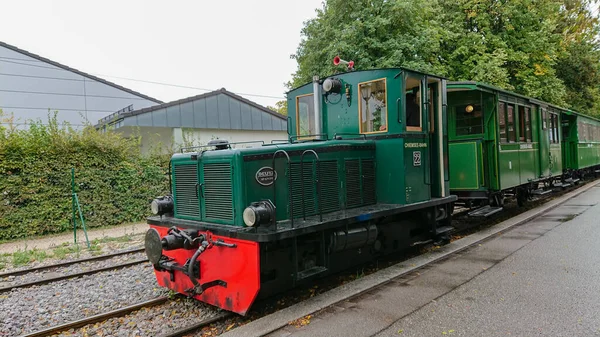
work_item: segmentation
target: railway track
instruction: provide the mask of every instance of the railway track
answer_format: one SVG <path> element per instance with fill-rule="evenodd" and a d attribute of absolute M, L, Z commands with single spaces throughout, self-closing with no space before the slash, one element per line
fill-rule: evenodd
<path fill-rule="evenodd" d="M 234 316 L 234 314 L 227 312 L 223 312 L 218 315 L 201 320 L 184 328 L 179 329 L 171 333 L 161 336 L 162 337 L 181 337 L 186 335 L 197 331 L 208 325 L 212 324 L 216 322 L 221 321 Z"/>
<path fill-rule="evenodd" d="M 96 261 L 99 261 L 119 256 L 136 253 L 143 252 L 145 248 L 141 247 L 143 248 L 138 248 L 120 251 L 118 252 L 107 254 L 86 258 L 62 262 L 54 264 L 19 270 L 7 272 L 0 273 L 0 278 L 5 278 L 11 276 L 17 276 L 33 272 L 46 270 L 60 267 L 64 267 L 80 263 Z"/>
<path fill-rule="evenodd" d="M 90 275 L 110 270 L 125 268 L 147 262 L 147 257 L 135 260 L 108 266 L 72 273 L 68 273 L 61 275 L 57 275 L 49 277 L 45 277 L 38 280 L 31 281 L 0 287 L 0 293 L 7 292 L 16 289 L 46 284 L 62 280 L 81 277 L 86 275 Z M 145 250 L 143 248 L 139 248 L 100 256 L 76 260 L 70 261 L 44 266 L 4 273 L 0 274 L 0 278 L 7 278 L 11 276 L 19 276 L 31 273 L 42 272 L 65 267 L 81 263 L 100 261 L 120 256 L 142 252 Z"/>

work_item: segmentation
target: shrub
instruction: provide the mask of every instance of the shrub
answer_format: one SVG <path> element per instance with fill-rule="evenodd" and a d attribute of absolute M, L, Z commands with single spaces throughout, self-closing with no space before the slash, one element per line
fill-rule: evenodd
<path fill-rule="evenodd" d="M 169 158 L 163 155 L 141 156 L 139 148 L 139 138 L 126 139 L 117 133 L 101 133 L 91 127 L 76 131 L 67 125 L 59 125 L 55 116 L 48 119 L 50 123 L 33 122 L 28 129 L 22 130 L 10 125 L 0 126 L 0 240 L 4 240 L 65 231 L 71 229 L 71 168 L 75 168 L 76 188 L 84 217 L 88 228 L 140 221 L 149 215 L 149 204 L 152 199 L 168 190 L 168 179 L 166 173 Z"/>

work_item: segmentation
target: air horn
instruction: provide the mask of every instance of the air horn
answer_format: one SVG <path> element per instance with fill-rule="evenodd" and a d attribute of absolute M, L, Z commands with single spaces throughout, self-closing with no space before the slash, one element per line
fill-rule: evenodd
<path fill-rule="evenodd" d="M 338 56 L 335 56 L 333 60 L 333 64 L 337 66 L 340 64 L 344 64 L 347 65 L 348 70 L 353 70 L 354 65 L 354 61 L 346 61 L 342 59 Z"/>

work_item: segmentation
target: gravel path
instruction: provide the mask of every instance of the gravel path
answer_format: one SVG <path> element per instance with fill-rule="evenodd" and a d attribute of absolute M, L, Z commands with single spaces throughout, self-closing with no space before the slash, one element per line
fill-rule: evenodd
<path fill-rule="evenodd" d="M 177 297 L 163 305 L 142 309 L 122 317 L 109 319 L 101 323 L 88 325 L 79 329 L 72 329 L 56 336 L 131 336 L 150 337 L 163 335 L 188 326 L 195 322 L 206 318 L 215 316 L 221 312 L 219 309 L 188 298 Z"/>
<path fill-rule="evenodd" d="M 130 305 L 159 296 L 167 295 L 167 290 L 158 287 L 152 266 L 148 263 L 122 269 L 108 271 L 73 279 L 54 282 L 46 285 L 15 289 L 8 293 L 0 294 L 0 336 L 14 336 L 28 332 L 36 331 L 50 326 L 75 320 Z"/>
<path fill-rule="evenodd" d="M 0 254 L 0 271 L 1 273 L 54 264 L 61 262 L 108 254 L 121 251 L 144 247 L 143 234 L 139 234 L 113 238 L 105 238 L 91 241 L 91 249 L 88 249 L 84 243 L 80 243 L 78 247 L 71 244 L 64 244 L 43 250 L 38 249 L 12 252 L 28 255 L 31 261 L 23 264 L 15 265 L 13 253 L 4 254 Z M 43 254 L 43 258 L 39 257 Z"/>
<path fill-rule="evenodd" d="M 142 253 L 135 253 L 113 257 L 109 259 L 103 260 L 84 262 L 62 267 L 55 268 L 29 273 L 23 275 L 11 276 L 0 278 L 0 287 L 11 286 L 58 276 L 67 275 L 115 265 L 124 263 L 130 261 L 138 260 L 146 258 L 146 254 Z"/>

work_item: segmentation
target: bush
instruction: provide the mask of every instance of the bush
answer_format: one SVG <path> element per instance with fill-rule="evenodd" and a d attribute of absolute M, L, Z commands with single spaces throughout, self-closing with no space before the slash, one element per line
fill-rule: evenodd
<path fill-rule="evenodd" d="M 28 130 L 20 130 L 11 125 L 0 126 L 0 240 L 4 240 L 66 231 L 71 229 L 71 168 L 75 168 L 76 188 L 84 217 L 88 228 L 141 221 L 149 214 L 149 204 L 152 199 L 168 190 L 168 178 L 165 174 L 168 163 L 168 157 L 157 155 L 145 157 L 140 154 L 139 139 L 126 139 L 116 133 L 103 134 L 90 127 L 80 130 L 74 130 L 67 125 L 59 125 L 53 116 L 47 125 L 33 121 Z"/>

